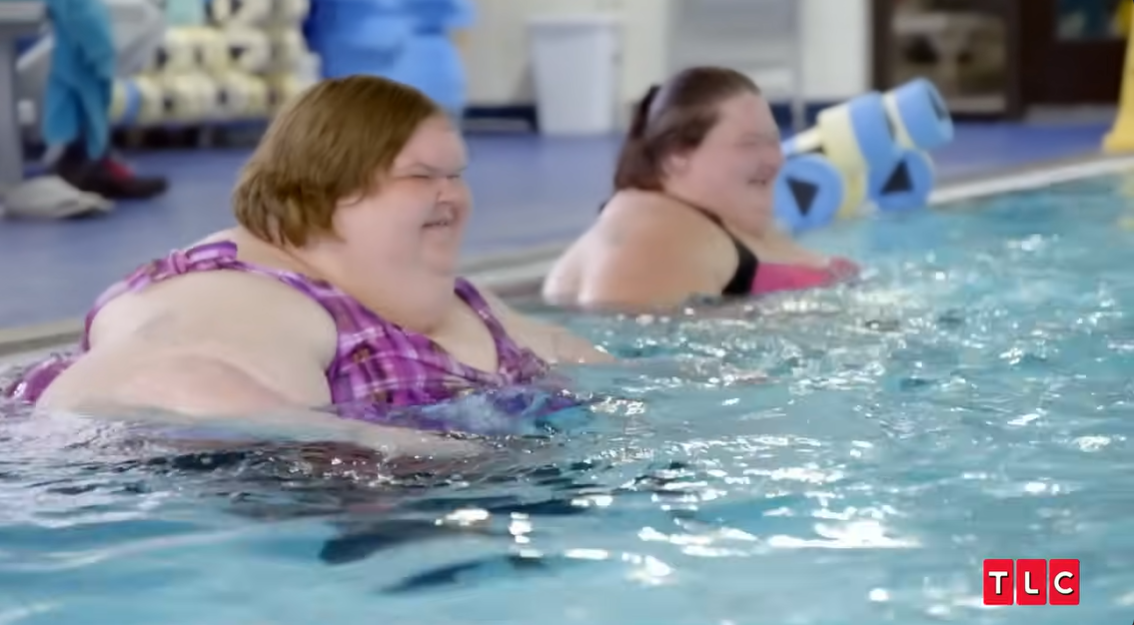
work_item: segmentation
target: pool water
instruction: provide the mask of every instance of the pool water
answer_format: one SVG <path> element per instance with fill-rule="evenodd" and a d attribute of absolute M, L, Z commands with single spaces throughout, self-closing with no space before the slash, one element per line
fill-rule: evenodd
<path fill-rule="evenodd" d="M 556 435 L 507 441 L 479 466 L 380 470 L 328 446 L 266 446 L 237 453 L 163 455 L 142 460 L 106 455 L 95 445 L 63 447 L 65 423 L 31 441 L 28 423 L 14 418 L 0 432 L 0 623 L 27 625 L 282 625 L 341 622 L 427 624 L 778 625 L 1126 623 L 1134 612 L 1134 522 L 1121 516 L 1134 508 L 1134 384 L 1134 231 L 1121 226 L 1124 212 L 1134 213 L 1134 179 L 1114 175 L 973 202 L 950 209 L 841 225 L 814 236 L 816 246 L 860 259 L 870 268 L 863 285 L 696 312 L 667 319 L 586 317 L 543 311 L 634 362 L 574 373 L 593 403 Z M 983 558 L 1080 558 L 1082 605 L 984 608 L 981 598 Z"/>

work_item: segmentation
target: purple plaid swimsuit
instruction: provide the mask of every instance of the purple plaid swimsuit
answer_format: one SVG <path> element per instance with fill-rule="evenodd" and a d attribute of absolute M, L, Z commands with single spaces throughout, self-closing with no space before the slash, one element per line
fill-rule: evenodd
<path fill-rule="evenodd" d="M 89 348 L 89 330 L 96 313 L 107 303 L 123 293 L 141 290 L 152 284 L 189 273 L 222 270 L 247 272 L 278 280 L 317 301 L 331 316 L 338 331 L 335 356 L 325 371 L 334 405 L 355 407 L 341 412 L 344 417 L 375 421 L 386 421 L 391 409 L 429 405 L 458 397 L 471 391 L 527 385 L 545 378 L 550 369 L 545 361 L 510 338 L 489 305 L 473 285 L 459 278 L 454 292 L 483 320 L 494 340 L 499 359 L 496 372 L 482 371 L 457 361 L 427 337 L 403 329 L 378 317 L 350 296 L 326 282 L 291 272 L 249 264 L 238 259 L 236 244 L 225 241 L 200 245 L 186 250 L 179 250 L 143 266 L 101 295 L 86 319 L 86 329 L 80 349 L 73 353 L 54 356 L 25 370 L 3 393 L 10 398 L 35 403 L 51 382 Z M 493 401 L 524 410 L 520 396 L 532 393 L 504 393 L 508 398 Z M 559 408 L 567 405 L 555 401 Z"/>

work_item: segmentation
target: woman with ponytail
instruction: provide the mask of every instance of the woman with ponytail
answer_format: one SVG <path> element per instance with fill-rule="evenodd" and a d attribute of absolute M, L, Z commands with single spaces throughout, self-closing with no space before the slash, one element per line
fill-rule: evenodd
<path fill-rule="evenodd" d="M 752 79 L 729 68 L 695 67 L 680 72 L 661 86 L 652 87 L 637 105 L 618 160 L 613 180 L 615 193 L 603 207 L 595 224 L 559 258 L 543 285 L 544 298 L 554 304 L 644 310 L 663 309 L 679 305 L 692 297 L 706 295 L 745 296 L 826 286 L 857 274 L 857 266 L 845 259 L 831 259 L 804 248 L 776 229 L 773 216 L 773 185 L 783 161 L 779 132 L 769 106 Z"/>

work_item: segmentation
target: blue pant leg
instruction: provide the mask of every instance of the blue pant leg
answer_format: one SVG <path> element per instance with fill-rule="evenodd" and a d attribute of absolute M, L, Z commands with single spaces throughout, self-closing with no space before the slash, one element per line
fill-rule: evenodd
<path fill-rule="evenodd" d="M 110 123 L 109 116 L 113 93 L 113 81 L 94 72 L 85 75 L 79 82 L 81 86 L 78 90 L 83 136 L 87 154 L 92 159 L 100 159 L 108 153 L 110 146 Z"/>
<path fill-rule="evenodd" d="M 52 71 L 46 86 L 42 113 L 41 128 L 43 140 L 49 148 L 65 147 L 79 140 L 82 136 L 81 98 L 68 82 L 63 80 Z"/>

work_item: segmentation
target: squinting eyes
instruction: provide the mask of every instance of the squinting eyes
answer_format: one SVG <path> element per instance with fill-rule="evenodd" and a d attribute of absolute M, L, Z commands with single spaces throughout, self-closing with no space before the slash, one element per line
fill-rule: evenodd
<path fill-rule="evenodd" d="M 443 179 L 452 180 L 459 180 L 463 177 L 463 173 L 457 173 L 455 174 L 444 175 L 438 174 L 416 174 L 410 177 L 417 179 L 426 180 L 439 180 Z"/>
<path fill-rule="evenodd" d="M 771 141 L 761 141 L 757 142 L 746 142 L 737 144 L 738 149 L 754 151 L 758 150 L 773 149 L 771 148 L 779 149 L 780 146 L 779 142 Z"/>

